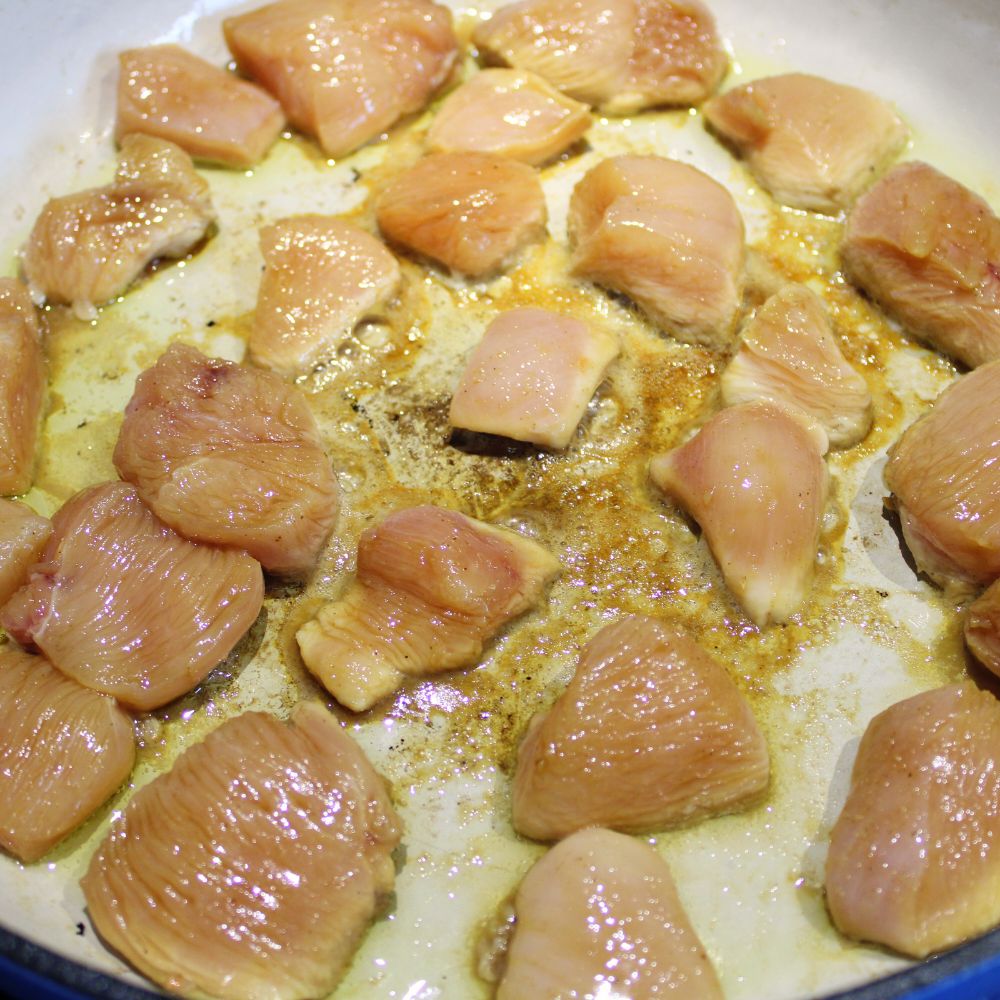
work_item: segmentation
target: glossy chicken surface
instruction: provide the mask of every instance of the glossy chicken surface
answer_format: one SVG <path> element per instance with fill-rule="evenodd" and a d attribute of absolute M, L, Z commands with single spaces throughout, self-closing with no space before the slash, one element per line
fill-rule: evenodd
<path fill-rule="evenodd" d="M 48 519 L 37 514 L 24 503 L 0 498 L 0 606 L 2 606 L 27 578 L 29 568 L 37 561 L 51 534 L 52 526 Z"/>
<path fill-rule="evenodd" d="M 571 998 L 627 998 L 641 1000 L 670 997 L 679 1000 L 721 1000 L 723 994 L 713 967 L 682 906 L 668 865 L 650 845 L 607 830 L 591 828 L 574 834 L 547 852 L 524 877 L 515 899 L 516 921 L 505 972 L 496 992 L 497 1000 L 567 1000 Z"/>
<path fill-rule="evenodd" d="M 24 586 L 18 590 L 0 612 L 0 625 L 23 645 L 40 649 L 62 672 L 87 687 L 111 695 L 129 707 L 144 711 L 163 705 L 194 687 L 229 653 L 257 618 L 263 602 L 263 578 L 259 565 L 245 553 L 192 543 L 170 530 L 151 514 L 131 485 L 117 482 L 90 487 L 73 497 L 53 516 L 53 534 Z"/>
<path fill-rule="evenodd" d="M 50 200 L 41 211 L 23 251 L 23 271 L 34 298 L 71 305 L 80 319 L 93 319 L 96 307 L 122 294 L 158 258 L 182 258 L 201 241 L 216 218 L 207 182 L 195 171 L 190 156 L 172 142 L 136 133 L 122 137 L 118 171 L 112 184 Z"/>
<path fill-rule="evenodd" d="M 175 343 L 137 380 L 114 453 L 114 464 L 123 478 L 134 484 L 157 516 L 176 531 L 193 540 L 246 550 L 270 572 L 293 576 L 309 572 L 336 521 L 339 507 L 339 488 L 313 416 L 301 391 L 275 374 L 204 356 L 193 347 Z"/>
<path fill-rule="evenodd" d="M 653 459 L 650 470 L 653 483 L 699 523 L 727 584 L 751 620 L 759 626 L 787 621 L 805 602 L 813 578 L 828 484 L 828 475 L 823 457 L 828 446 L 823 430 L 803 414 L 764 400 L 727 408 L 711 418 L 689 442 Z"/>
<path fill-rule="evenodd" d="M 872 423 L 872 397 L 864 379 L 846 360 L 834 336 L 830 321 L 820 297 L 803 285 L 788 285 L 766 301 L 742 333 L 739 348 L 720 379 L 723 401 L 727 406 L 759 399 L 769 399 L 801 408 L 823 426 L 832 447 L 848 448 L 864 438 Z"/>
<path fill-rule="evenodd" d="M 969 606 L 964 623 L 964 636 L 967 647 L 979 662 L 993 673 L 1000 676 L 1000 579 L 989 587 Z"/>
<path fill-rule="evenodd" d="M 735 203 L 728 190 L 695 167 L 659 156 L 625 155 L 604 159 L 577 184 L 571 197 L 567 226 L 574 252 L 572 266 L 574 273 L 632 298 L 654 323 L 681 340 L 720 349 L 729 344 L 741 298 L 744 255 L 744 225 Z"/>
<path fill-rule="evenodd" d="M 474 664 L 481 657 L 485 644 L 504 624 L 535 606 L 560 568 L 557 560 L 538 544 L 515 533 L 439 507 L 421 506 L 393 512 L 375 527 L 364 532 L 359 540 L 356 579 L 339 599 L 327 605 L 296 634 L 305 665 L 335 698 L 353 711 L 363 711 L 398 689 L 407 676 L 417 677 Z"/>
<path fill-rule="evenodd" d="M 858 202 L 848 219 L 842 253 L 848 276 L 912 334 L 971 368 L 1000 357 L 1000 220 L 984 199 L 924 162 L 910 162 L 895 167 Z"/>
<path fill-rule="evenodd" d="M 691 637 L 656 619 L 632 615 L 604 628 L 584 647 L 573 679 L 549 711 L 534 717 L 519 750 L 513 795 L 513 825 L 520 834 L 542 840 L 556 840 L 588 826 L 600 826 L 631 833 L 655 831 L 743 808 L 767 790 L 770 755 L 746 700 L 723 669 Z"/>
<path fill-rule="evenodd" d="M 951 947 L 1000 923 L 1000 776 L 995 765 L 1000 753 L 1000 704 L 993 695 L 964 682 L 919 694 L 896 704 L 874 718 L 863 735 L 854 766 L 848 799 L 833 829 L 826 868 L 826 897 L 836 928 L 850 937 L 875 942 L 917 958 Z"/>
<path fill-rule="evenodd" d="M 103 939 L 145 975 L 173 993 L 198 991 L 222 998 L 268 997 L 278 1000 L 327 996 L 340 977 L 395 879 L 391 853 L 400 840 L 401 826 L 381 780 L 357 745 L 323 707 L 300 702 L 287 725 L 268 715 L 252 712 L 232 718 L 182 754 L 170 771 L 139 790 L 97 851 L 82 882 L 90 919 Z"/>

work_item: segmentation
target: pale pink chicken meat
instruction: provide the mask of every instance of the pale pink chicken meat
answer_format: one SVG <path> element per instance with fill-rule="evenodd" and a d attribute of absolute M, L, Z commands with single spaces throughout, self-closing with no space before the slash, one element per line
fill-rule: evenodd
<path fill-rule="evenodd" d="M 333 216 L 301 215 L 283 219 L 261 230 L 260 241 L 265 263 L 249 343 L 250 357 L 255 363 L 286 376 L 299 375 L 327 359 L 359 322 L 377 311 L 397 293 L 402 279 L 398 262 L 379 240 L 357 226 Z"/>
<path fill-rule="evenodd" d="M 580 139 L 590 127 L 592 119 L 587 107 L 561 93 L 536 74 L 526 71 L 494 68 L 481 71 L 449 95 L 442 104 L 427 134 L 427 148 L 433 152 L 453 152 L 474 151 L 506 156 L 531 165 L 538 165 L 560 154 Z"/>
<path fill-rule="evenodd" d="M 845 359 L 836 340 L 822 300 L 806 286 L 788 285 L 768 299 L 743 331 L 738 350 L 722 375 L 720 383 L 725 406 L 761 399 L 769 399 L 799 407 L 820 423 L 833 447 L 846 448 L 858 443 L 867 433 L 872 423 L 872 397 L 865 380 Z"/>
<path fill-rule="evenodd" d="M 993 695 L 962 682 L 926 692 L 897 703 L 871 720 L 863 736 L 853 770 L 848 798 L 831 834 L 826 870 L 827 901 L 835 926 L 849 937 L 875 942 L 916 958 L 956 945 L 1000 923 L 1000 779 L 995 763 L 1000 756 L 1000 704 Z"/>
<path fill-rule="evenodd" d="M 1000 676 L 1000 580 L 996 580 L 969 607 L 966 613 L 964 625 L 964 636 L 967 647 L 979 662 L 993 673 Z"/>
<path fill-rule="evenodd" d="M 116 137 L 121 138 L 129 133 L 140 132 L 174 142 L 194 158 L 240 168 L 250 167 L 261 160 L 278 137 L 286 122 L 279 103 L 259 87 L 207 62 L 177 45 L 165 44 L 127 50 L 119 54 L 119 75 L 117 95 Z"/>
<path fill-rule="evenodd" d="M 716 973 L 679 899 L 668 865 L 652 846 L 611 831 L 593 828 L 577 832 L 548 851 L 525 876 L 515 895 L 515 922 L 505 968 L 497 990 L 497 1000 L 564 1000 L 577 997 L 642 1000 L 671 997 L 677 1000 L 721 1000 L 723 995 Z"/>
<path fill-rule="evenodd" d="M 190 156 L 172 142 L 136 133 L 122 137 L 118 171 L 112 184 L 50 200 L 42 209 L 23 251 L 23 272 L 34 297 L 53 303 L 69 304 L 81 319 L 93 319 L 98 306 L 120 295 L 157 259 L 185 257 L 205 236 L 216 217 L 207 182 L 195 171 Z"/>
<path fill-rule="evenodd" d="M 128 707 L 146 711 L 161 706 L 193 688 L 230 653 L 259 615 L 263 600 L 263 577 L 259 564 L 244 553 L 190 542 L 169 529 L 147 509 L 132 486 L 118 482 L 92 486 L 73 497 L 53 516 L 53 534 L 25 583 L 0 611 L 0 623 L 20 644 L 39 649 L 63 673 L 93 690 L 112 695 Z"/>
<path fill-rule="evenodd" d="M 45 387 L 45 366 L 40 327 L 32 300 L 26 288 L 17 280 L 4 277 L 0 279 L 0 414 L 0 496 L 22 494 L 32 486 L 36 448 Z"/>
<path fill-rule="evenodd" d="M 487 642 L 506 623 L 535 606 L 560 568 L 557 560 L 540 545 L 509 530 L 489 525 L 451 510 L 424 505 L 395 512 L 360 536 L 356 578 L 340 598 L 330 603 L 297 632 L 298 645 L 307 668 L 338 701 L 355 711 L 364 711 L 399 688 L 407 677 L 419 677 L 477 663 Z"/>
<path fill-rule="evenodd" d="M 711 12 L 697 0 L 524 0 L 499 8 L 490 19 L 477 26 L 472 40 L 490 59 L 539 74 L 566 94 L 613 114 L 628 114 L 650 106 L 697 104 L 716 90 L 728 65 Z"/>
<path fill-rule="evenodd" d="M 324 707 L 300 702 L 287 725 L 270 716 L 252 711 L 229 720 L 180 756 L 172 769 L 141 789 L 114 822 L 82 881 L 89 916 L 100 936 L 144 975 L 173 993 L 195 992 L 223 998 L 265 997 L 280 1000 L 326 996 L 337 983 L 395 880 L 391 853 L 400 841 L 401 826 L 382 781 L 360 749 Z"/>
<path fill-rule="evenodd" d="M 699 523 L 725 580 L 750 619 L 759 626 L 787 621 L 805 602 L 814 573 L 829 479 L 823 456 L 828 448 L 824 431 L 806 415 L 766 400 L 730 407 L 713 416 L 689 442 L 653 459 L 650 471 L 654 484 Z"/>
<path fill-rule="evenodd" d="M 376 205 L 378 224 L 384 234 L 392 241 L 470 277 L 482 277 L 503 268 L 524 246 L 544 238 L 547 212 L 543 191 L 536 171 L 525 164 L 484 152 L 432 153 L 395 177 L 381 194 Z"/>
<path fill-rule="evenodd" d="M 42 657 L 31 655 L 10 645 L 0 647 L 0 846 L 26 863 L 39 859 L 94 812 L 122 785 L 131 772 L 135 757 L 135 742 L 131 718 L 109 697 L 90 690 L 61 674 Z"/>
<path fill-rule="evenodd" d="M 206 357 L 193 347 L 174 343 L 153 367 L 138 376 L 114 453 L 114 464 L 123 478 L 134 484 L 157 516 L 180 534 L 197 541 L 245 549 L 271 573 L 293 576 L 309 573 L 338 518 L 339 488 L 313 416 L 301 391 L 276 374 Z"/>
<path fill-rule="evenodd" d="M 898 165 L 861 198 L 849 216 L 842 251 L 848 277 L 915 336 L 972 368 L 1000 357 L 1000 220 L 981 197 L 925 163 L 911 162 Z"/>
<path fill-rule="evenodd" d="M 490 325 L 469 358 L 450 405 L 449 421 L 455 427 L 531 442 L 548 448 L 563 449 L 569 444 L 591 398 L 620 349 L 616 336 L 572 317 L 529 306 L 501 313 Z"/>
<path fill-rule="evenodd" d="M 29 569 L 39 558 L 51 534 L 52 526 L 48 519 L 37 514 L 24 503 L 0 498 L 0 607 L 25 582 Z"/>
<path fill-rule="evenodd" d="M 627 832 L 657 831 L 711 816 L 741 810 L 761 797 L 769 782 L 769 750 L 746 701 L 725 670 L 689 636 L 656 619 L 632 615 L 604 628 L 584 647 L 573 679 L 549 711 L 533 717 L 519 750 L 513 793 L 513 825 L 520 834 L 542 840 L 555 840 L 591 825 Z"/>
<path fill-rule="evenodd" d="M 403 116 L 419 111 L 449 78 L 459 53 L 449 8 L 429 0 L 282 0 L 223 21 L 225 39 L 241 70 L 258 81 L 279 100 L 290 121 L 303 132 L 315 136 L 325 153 L 335 157 L 346 155 L 381 134 Z"/>
<path fill-rule="evenodd" d="M 744 222 L 729 191 L 695 167 L 658 156 L 623 155 L 604 159 L 575 186 L 570 202 L 567 226 L 573 251 L 572 272 L 632 298 L 655 323 L 682 341 L 723 349 L 730 342 L 742 294 L 744 255 Z"/>
<path fill-rule="evenodd" d="M 1000 577 L 1000 419 L 1000 359 L 958 378 L 935 402 L 930 411 L 905 431 L 890 453 L 884 476 L 900 518 L 904 538 L 919 568 L 940 585 L 957 594 L 967 593 Z"/>
<path fill-rule="evenodd" d="M 907 140 L 907 129 L 890 103 L 865 91 L 808 74 L 792 73 L 755 80 L 712 99 L 702 108 L 708 124 L 743 156 L 755 177 L 779 202 L 797 208 L 833 213 L 849 207 L 903 148 Z"/>

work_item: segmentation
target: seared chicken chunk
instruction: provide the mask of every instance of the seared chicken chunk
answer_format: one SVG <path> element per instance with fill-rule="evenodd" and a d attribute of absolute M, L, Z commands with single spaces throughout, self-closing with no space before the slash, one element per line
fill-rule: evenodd
<path fill-rule="evenodd" d="M 26 581 L 30 566 L 38 560 L 51 534 L 52 526 L 49 520 L 36 514 L 31 508 L 17 501 L 0 499 L 0 607 Z"/>
<path fill-rule="evenodd" d="M 997 580 L 978 597 L 969 607 L 965 617 L 964 634 L 967 647 L 979 662 L 992 672 L 1000 677 L 1000 580 Z"/>

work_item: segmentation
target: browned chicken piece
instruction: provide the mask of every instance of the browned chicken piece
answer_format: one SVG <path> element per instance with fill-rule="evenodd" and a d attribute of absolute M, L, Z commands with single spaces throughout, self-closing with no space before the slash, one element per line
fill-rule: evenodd
<path fill-rule="evenodd" d="M 1 646 L 0 651 L 0 845 L 25 863 L 39 859 L 104 803 L 129 776 L 135 759 L 135 743 L 131 718 L 111 698 L 88 689 L 61 674 L 42 657 L 30 655 L 12 646 Z"/>
<path fill-rule="evenodd" d="M 826 870 L 827 902 L 836 927 L 850 937 L 875 942 L 919 959 L 992 929 L 1000 920 L 1000 775 L 995 764 L 1000 755 L 1000 705 L 994 696 L 963 682 L 920 694 L 894 705 L 871 720 L 861 740 L 846 803 L 832 831 Z"/>
<path fill-rule="evenodd" d="M 806 286 L 788 285 L 766 301 L 743 331 L 739 349 L 721 377 L 722 399 L 727 406 L 759 399 L 769 399 L 801 408 L 823 426 L 832 447 L 847 448 L 865 438 L 872 421 L 872 398 L 865 380 L 845 359 L 835 338 L 821 299 Z"/>
<path fill-rule="evenodd" d="M 769 751 L 747 703 L 724 669 L 687 635 L 655 619 L 632 615 L 602 629 L 584 648 L 573 679 L 548 712 L 534 716 L 519 750 L 513 795 L 513 824 L 518 833 L 541 840 L 556 840 L 589 826 L 602 826 L 629 833 L 656 831 L 744 808 L 763 794 L 769 783 Z"/>
<path fill-rule="evenodd" d="M 120 52 L 117 100 L 116 137 L 140 132 L 174 142 L 194 158 L 240 168 L 250 167 L 260 161 L 277 138 L 286 123 L 280 106 L 265 90 L 209 63 L 177 45 L 163 44 Z"/>
<path fill-rule="evenodd" d="M 353 224 L 332 216 L 302 215 L 283 219 L 261 230 L 260 239 L 265 263 L 249 345 L 251 360 L 260 365 L 292 378 L 325 361 L 360 321 L 374 313 L 395 295 L 402 281 L 398 262 L 379 240 Z"/>
<path fill-rule="evenodd" d="M 961 596 L 1000 577 L 1000 463 L 997 459 L 998 417 L 1000 410 L 1000 359 L 958 379 L 938 398 L 929 412 L 908 428 L 892 449 L 884 477 L 899 514 L 904 538 L 919 568 L 940 585 Z"/>
<path fill-rule="evenodd" d="M 184 257 L 201 241 L 216 218 L 207 183 L 195 172 L 190 156 L 173 143 L 136 133 L 122 137 L 118 172 L 113 184 L 50 200 L 39 215 L 23 253 L 23 270 L 33 296 L 54 303 L 68 303 L 82 320 L 96 317 L 95 307 L 122 294 L 155 259 Z"/>
<path fill-rule="evenodd" d="M 35 453 L 46 380 L 40 328 L 33 303 L 27 289 L 17 280 L 4 277 L 0 279 L 0 406 L 0 495 L 18 495 L 30 489 L 34 471 Z"/>
<path fill-rule="evenodd" d="M 593 828 L 577 832 L 548 851 L 524 877 L 515 898 L 516 920 L 504 972 L 497 991 L 497 1000 L 565 1000 L 569 998 L 675 998 L 679 1000 L 721 1000 L 723 994 L 714 969 L 681 904 L 668 865 L 650 845 L 607 830 Z"/>
<path fill-rule="evenodd" d="M 363 711 L 399 688 L 407 676 L 423 676 L 477 663 L 486 642 L 504 624 L 535 606 L 560 567 L 556 559 L 538 544 L 513 532 L 478 521 L 454 511 L 428 505 L 397 511 L 363 533 L 358 544 L 357 577 L 341 598 L 327 605 L 296 634 L 305 665 L 337 700 L 354 711 Z"/>
<path fill-rule="evenodd" d="M 909 161 L 894 168 L 858 202 L 848 219 L 842 253 L 848 276 L 912 334 L 968 366 L 975 367 L 1000 356 L 1000 220 L 982 198 L 927 164 Z"/>
<path fill-rule="evenodd" d="M 449 8 L 429 0 L 282 0 L 223 21 L 225 39 L 241 70 L 258 81 L 279 100 L 290 121 L 303 132 L 315 136 L 325 153 L 335 157 L 346 155 L 384 132 L 402 116 L 419 111 L 450 76 L 459 52 Z"/>
<path fill-rule="evenodd" d="M 978 597 L 970 606 L 966 614 L 964 626 L 964 636 L 967 647 L 979 662 L 993 673 L 1000 676 L 1000 580 L 997 580 Z"/>
<path fill-rule="evenodd" d="M 89 916 L 102 938 L 152 981 L 174 993 L 202 993 L 221 998 L 265 997 L 280 1000 L 326 996 L 334 988 L 395 880 L 391 853 L 400 841 L 401 826 L 382 781 L 361 750 L 324 708 L 302 702 L 293 711 L 290 725 L 256 711 L 230 719 L 180 756 L 171 770 L 141 789 L 114 823 L 82 881 Z"/>
<path fill-rule="evenodd" d="M 744 222 L 729 191 L 693 166 L 658 156 L 625 155 L 604 159 L 577 184 L 571 197 L 567 225 L 574 252 L 572 266 L 574 273 L 633 298 L 654 323 L 681 340 L 721 349 L 730 343 L 741 296 L 744 259 Z"/>
<path fill-rule="evenodd" d="M 531 165 L 537 165 L 556 157 L 581 138 L 590 127 L 592 119 L 587 106 L 565 96 L 536 74 L 527 71 L 504 69 L 487 69 L 478 73 L 448 96 L 442 104 L 427 134 L 427 146 L 433 152 L 480 152 L 506 156 Z"/>
<path fill-rule="evenodd" d="M 336 521 L 339 508 L 339 488 L 313 416 L 302 392 L 275 374 L 204 356 L 196 348 L 176 343 L 137 380 L 114 453 L 114 464 L 123 478 L 134 484 L 157 516 L 176 531 L 193 540 L 246 550 L 270 572 L 297 577 L 309 572 Z"/>
<path fill-rule="evenodd" d="M 766 400 L 727 408 L 711 418 L 689 442 L 653 459 L 650 472 L 655 485 L 699 523 L 727 584 L 752 621 L 759 626 L 787 621 L 805 602 L 814 573 L 829 479 L 823 456 L 828 448 L 824 431 L 803 413 Z"/>
<path fill-rule="evenodd" d="M 0 623 L 20 644 L 39 649 L 65 674 L 89 688 L 113 696 L 127 706 L 144 712 L 160 706 L 193 688 L 226 657 L 257 618 L 263 603 L 263 577 L 259 565 L 245 553 L 189 542 L 154 518 L 131 485 L 114 481 L 89 488 L 69 500 L 53 517 L 53 534 L 25 584 L 1 610 Z"/>
<path fill-rule="evenodd" d="M 27 578 L 29 568 L 38 560 L 51 534 L 52 526 L 49 520 L 37 514 L 28 506 L 19 502 L 0 498 L 0 606 L 2 606 Z"/>
<path fill-rule="evenodd" d="M 707 123 L 743 157 L 759 182 L 780 202 L 793 207 L 834 214 L 850 206 L 900 152 L 907 142 L 908 131 L 890 103 L 865 91 L 808 74 L 792 73 L 756 80 L 707 101 L 703 110 Z"/>
<path fill-rule="evenodd" d="M 628 114 L 650 106 L 696 104 L 716 90 L 728 64 L 710 11 L 697 0 L 525 0 L 501 8 L 474 30 L 473 41 L 490 59 L 539 74 L 568 95 L 614 114 Z"/>
<path fill-rule="evenodd" d="M 379 227 L 390 240 L 470 277 L 482 277 L 500 269 L 524 246 L 544 238 L 547 212 L 543 191 L 536 171 L 527 165 L 491 154 L 469 152 L 430 154 L 396 177 L 382 193 L 376 205 Z"/>

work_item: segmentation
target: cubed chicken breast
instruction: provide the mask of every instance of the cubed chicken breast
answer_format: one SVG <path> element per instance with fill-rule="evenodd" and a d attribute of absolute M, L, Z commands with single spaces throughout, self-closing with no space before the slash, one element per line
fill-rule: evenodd
<path fill-rule="evenodd" d="M 0 625 L 22 644 L 39 650 L 64 673 L 90 689 L 112 695 L 131 708 L 148 712 L 192 689 L 225 658 L 257 618 L 263 603 L 263 577 L 259 564 L 245 553 L 189 542 L 163 524 L 145 507 L 133 486 L 115 481 L 88 488 L 69 500 L 53 517 L 53 534 L 26 582 L 0 611 Z"/>
<path fill-rule="evenodd" d="M 419 677 L 477 663 L 488 640 L 509 621 L 534 607 L 559 569 L 558 561 L 539 544 L 514 532 L 477 521 L 454 511 L 426 505 L 397 511 L 363 533 L 358 544 L 357 577 L 341 598 L 327 605 L 296 634 L 305 665 L 340 703 L 355 711 L 363 711 L 399 688 L 406 677 Z"/>
<path fill-rule="evenodd" d="M 969 607 L 966 613 L 964 625 L 964 635 L 966 644 L 969 650 L 982 665 L 1000 677 L 1000 580 L 996 580 Z"/>
<path fill-rule="evenodd" d="M 723 994 L 714 969 L 680 902 L 668 865 L 652 846 L 611 831 L 595 828 L 577 832 L 548 851 L 524 877 L 515 898 L 515 922 L 504 972 L 497 989 L 497 1000 L 567 1000 L 571 998 L 674 998 L 678 1000 L 721 1000 Z"/>
<path fill-rule="evenodd" d="M 745 699 L 726 672 L 691 637 L 656 619 L 633 615 L 605 627 L 584 647 L 573 679 L 549 711 L 535 716 L 519 749 L 513 796 L 513 824 L 518 833 L 541 840 L 559 839 L 588 826 L 602 826 L 625 832 L 658 831 L 715 815 L 738 811 L 762 796 L 770 781 L 768 748 Z"/>
<path fill-rule="evenodd" d="M 866 382 L 845 359 L 835 338 L 821 298 L 804 285 L 788 285 L 768 299 L 743 331 L 737 352 L 723 373 L 720 384 L 725 405 L 733 405 L 759 399 L 770 399 L 801 408 L 824 427 L 831 447 L 845 448 L 858 443 L 867 433 L 872 423 L 872 398 Z"/>
<path fill-rule="evenodd" d="M 495 68 L 481 71 L 449 95 L 442 104 L 427 134 L 427 148 L 433 152 L 480 152 L 506 156 L 531 165 L 541 164 L 560 154 L 583 136 L 589 128 L 592 120 L 587 106 L 564 95 L 539 76 L 527 71 Z"/>
<path fill-rule="evenodd" d="M 121 477 L 134 484 L 157 516 L 176 531 L 193 540 L 246 550 L 271 573 L 297 577 L 310 572 L 337 519 L 339 507 L 339 488 L 313 416 L 300 389 L 271 373 L 204 356 L 195 348 L 175 342 L 156 364 L 138 377 L 135 392 L 128 406 L 113 458 Z"/>
<path fill-rule="evenodd" d="M 16 279 L 1 277 L 0 282 L 0 402 L 0 496 L 22 494 L 31 487 L 46 377 L 40 327 L 32 300 L 26 288 Z"/>
<path fill-rule="evenodd" d="M 315 137 L 326 154 L 335 157 L 344 156 L 381 134 L 403 116 L 420 110 L 449 77 L 459 53 L 449 8 L 429 0 L 282 0 L 223 21 L 225 39 L 241 70 L 256 80 L 278 99 L 290 121 L 300 130 Z"/>
<path fill-rule="evenodd" d="M 492 154 L 468 152 L 430 154 L 393 179 L 377 200 L 377 217 L 380 228 L 390 240 L 468 277 L 483 277 L 504 267 L 524 246 L 544 238 L 547 212 L 543 191 L 536 171 L 532 167 Z"/>
<path fill-rule="evenodd" d="M 395 880 L 391 853 L 400 841 L 401 826 L 382 781 L 358 746 L 322 706 L 301 703 L 286 724 L 269 715 L 251 712 L 232 718 L 180 755 L 172 769 L 141 789 L 115 821 L 81 881 L 89 916 L 101 938 L 147 977 L 170 992 L 244 1000 L 251 997 L 291 1000 L 327 996 L 340 978 Z"/>
<path fill-rule="evenodd" d="M 26 581 L 29 569 L 39 558 L 51 534 L 52 526 L 48 519 L 37 514 L 28 506 L 19 502 L 0 498 L 0 607 Z"/>
<path fill-rule="evenodd" d="M 589 171 L 575 187 L 570 201 L 567 227 L 573 249 L 573 273 L 631 297 L 657 325 L 681 340 L 720 349 L 729 345 L 741 300 L 744 260 L 744 224 L 730 192 L 695 167 L 658 156 L 625 155 L 608 158 Z"/>
<path fill-rule="evenodd" d="M 124 293 L 155 259 L 185 257 L 204 237 L 216 217 L 207 183 L 198 175 L 188 154 L 171 142 L 136 133 L 122 137 L 117 178 L 109 185 L 50 200 L 40 213 L 23 252 L 23 271 L 35 299 L 68 304 L 82 320 L 96 317 L 96 307 Z"/>
<path fill-rule="evenodd" d="M 706 122 L 744 158 L 757 180 L 781 203 L 797 208 L 834 214 L 850 206 L 906 145 L 908 131 L 891 104 L 867 92 L 809 74 L 791 73 L 755 80 L 708 101 L 703 108 Z"/>
<path fill-rule="evenodd" d="M 727 408 L 711 418 L 689 442 L 653 459 L 650 470 L 653 483 L 699 523 L 725 580 L 750 619 L 759 626 L 785 622 L 805 603 L 814 573 L 829 479 L 823 456 L 828 448 L 824 431 L 804 413 L 766 400 Z"/>
<path fill-rule="evenodd" d="M 836 928 L 850 937 L 880 944 L 919 959 L 989 930 L 1000 922 L 1000 775 L 995 764 L 1000 757 L 1000 704 L 993 695 L 963 682 L 920 694 L 893 705 L 870 721 L 860 743 L 846 803 L 832 831 L 826 867 L 826 898 Z"/>
<path fill-rule="evenodd" d="M 894 168 L 858 202 L 848 219 L 842 252 L 848 276 L 912 334 L 971 368 L 1000 357 L 1000 220 L 982 198 L 927 164 L 909 161 Z"/>
<path fill-rule="evenodd" d="M 398 262 L 379 240 L 353 224 L 332 216 L 301 215 L 283 219 L 261 230 L 260 241 L 265 263 L 249 342 L 250 356 L 255 363 L 292 378 L 326 360 L 361 320 L 375 313 L 397 293 L 402 279 Z"/>
<path fill-rule="evenodd" d="M 569 444 L 591 398 L 620 349 L 616 336 L 572 317 L 537 308 L 525 307 L 501 313 L 490 325 L 468 361 L 452 400 L 449 418 L 454 427 L 531 442 L 547 448 L 562 449 Z"/>

